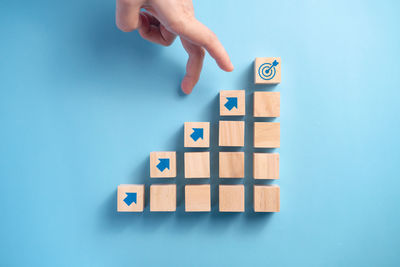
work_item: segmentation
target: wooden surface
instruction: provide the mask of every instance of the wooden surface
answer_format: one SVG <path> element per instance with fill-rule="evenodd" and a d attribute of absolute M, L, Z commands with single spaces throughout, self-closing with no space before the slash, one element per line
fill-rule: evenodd
<path fill-rule="evenodd" d="M 219 177 L 222 178 L 244 178 L 244 152 L 219 152 Z"/>
<path fill-rule="evenodd" d="M 244 146 L 244 135 L 245 125 L 244 121 L 220 121 L 219 124 L 219 146 L 237 146 L 241 147 Z"/>
<path fill-rule="evenodd" d="M 279 212 L 280 210 L 280 190 L 279 186 L 275 185 L 254 185 L 254 191 L 253 189 L 254 199 L 254 211 L 257 212 Z"/>
<path fill-rule="evenodd" d="M 254 179 L 279 179 L 279 154 L 277 153 L 254 153 L 253 156 L 253 175 Z"/>
<path fill-rule="evenodd" d="M 261 92 L 257 91 L 259 92 L 254 92 L 254 102 L 253 111 L 254 117 L 279 117 L 280 115 L 280 92 Z"/>
<path fill-rule="evenodd" d="M 244 201 L 244 185 L 219 185 L 219 211 L 222 212 L 244 212 L 245 208 Z"/>
<path fill-rule="evenodd" d="M 185 188 L 185 211 L 188 212 L 207 212 L 211 211 L 211 191 L 210 186 L 209 184 L 206 184 L 202 185 L 186 185 Z"/>
<path fill-rule="evenodd" d="M 174 151 L 168 151 L 166 152 L 151 152 L 150 155 L 150 177 L 153 178 L 171 178 L 176 177 L 176 152 Z M 165 158 L 169 159 L 169 169 L 165 168 L 163 171 L 159 171 L 161 170 L 156 166 L 160 163 L 160 159 L 165 159 Z"/>
<path fill-rule="evenodd" d="M 185 151 L 184 156 L 185 178 L 209 178 L 210 176 L 210 152 L 186 152 Z"/>
<path fill-rule="evenodd" d="M 254 78 L 255 84 L 277 84 L 281 82 L 281 61 L 280 57 L 258 57 L 255 59 L 254 70 Z M 276 61 L 280 63 L 275 67 L 276 72 L 274 77 L 270 80 L 265 80 L 261 78 L 260 79 L 259 73 L 258 71 L 260 66 L 265 63 L 270 63 L 271 65 L 274 60 L 278 60 Z"/>
<path fill-rule="evenodd" d="M 169 212 L 176 211 L 176 185 L 174 184 L 154 184 L 150 186 L 150 211 L 154 212 L 159 211 L 164 212 L 171 211 Z"/>
<path fill-rule="evenodd" d="M 208 122 L 185 122 L 184 125 L 184 147 L 209 147 L 210 131 L 210 123 Z M 203 138 L 200 138 L 195 141 L 193 140 L 191 136 L 194 131 L 193 128 L 202 128 L 203 130 Z"/>
<path fill-rule="evenodd" d="M 279 148 L 280 146 L 280 123 L 270 122 L 254 122 L 254 147 L 259 148 Z"/>
<path fill-rule="evenodd" d="M 245 114 L 245 90 L 224 90 L 220 91 L 220 116 L 244 116 Z M 230 111 L 225 105 L 228 101 L 228 97 L 236 97 L 237 99 L 237 107 L 233 107 Z"/>
<path fill-rule="evenodd" d="M 117 193 L 117 211 L 120 212 L 143 212 L 144 208 L 145 194 L 145 186 L 143 185 L 131 184 L 122 184 L 118 186 Z M 132 203 L 128 206 L 124 201 L 124 200 L 127 196 L 126 192 L 127 193 L 137 193 L 136 199 L 136 203 Z"/>

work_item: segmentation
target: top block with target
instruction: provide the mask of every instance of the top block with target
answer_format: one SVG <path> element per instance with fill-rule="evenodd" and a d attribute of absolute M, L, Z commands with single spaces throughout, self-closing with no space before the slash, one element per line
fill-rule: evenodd
<path fill-rule="evenodd" d="M 255 84 L 277 84 L 281 82 L 281 61 L 280 57 L 257 57 L 255 60 Z"/>

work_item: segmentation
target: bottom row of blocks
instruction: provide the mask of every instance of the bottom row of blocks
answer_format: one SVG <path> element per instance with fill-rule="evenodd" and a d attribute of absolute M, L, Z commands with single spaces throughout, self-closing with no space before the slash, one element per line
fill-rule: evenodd
<path fill-rule="evenodd" d="M 144 203 L 145 185 L 118 185 L 117 208 L 118 212 L 142 212 L 144 209 Z M 254 185 L 253 202 L 255 212 L 280 212 L 280 190 L 279 186 L 273 185 Z M 208 183 L 203 185 L 185 185 L 185 212 L 207 212 L 211 211 L 211 189 Z M 171 212 L 176 211 L 176 184 L 150 185 L 150 211 L 158 211 Z M 245 212 L 244 185 L 219 185 L 219 212 Z"/>

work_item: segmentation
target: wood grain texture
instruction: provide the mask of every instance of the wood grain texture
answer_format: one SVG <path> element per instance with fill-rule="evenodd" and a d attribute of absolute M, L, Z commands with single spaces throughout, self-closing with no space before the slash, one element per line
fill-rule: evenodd
<path fill-rule="evenodd" d="M 245 90 L 224 90 L 220 91 L 220 116 L 244 116 L 245 114 Z M 232 97 L 237 98 L 237 107 L 232 107 L 230 111 L 225 105 L 228 101 L 227 97 Z"/>
<path fill-rule="evenodd" d="M 184 125 L 184 147 L 209 147 L 210 131 L 210 123 L 208 122 L 185 122 Z M 199 128 L 203 129 L 203 138 L 200 138 L 195 141 L 191 136 L 194 131 L 193 128 Z"/>
<path fill-rule="evenodd" d="M 219 177 L 222 178 L 244 178 L 244 170 L 245 166 L 244 161 L 244 152 L 219 152 Z"/>
<path fill-rule="evenodd" d="M 254 117 L 279 117 L 280 115 L 280 92 L 254 92 L 254 107 L 253 111 Z"/>
<path fill-rule="evenodd" d="M 276 185 L 254 185 L 254 211 L 257 212 L 279 212 L 280 210 L 280 187 Z"/>
<path fill-rule="evenodd" d="M 219 124 L 219 146 L 223 146 L 242 147 L 244 146 L 244 141 L 245 125 L 244 121 L 220 121 Z"/>
<path fill-rule="evenodd" d="M 279 57 L 258 57 L 255 59 L 254 66 L 254 78 L 255 84 L 277 84 L 281 82 L 281 58 Z M 259 72 L 259 68 L 262 64 L 267 63 L 271 64 L 275 60 L 279 63 L 275 68 L 275 75 L 273 78 L 269 80 L 265 80 L 261 78 Z"/>
<path fill-rule="evenodd" d="M 186 178 L 209 178 L 210 176 L 210 152 L 185 152 L 184 155 L 185 177 Z"/>
<path fill-rule="evenodd" d="M 151 152 L 150 155 L 150 177 L 153 178 L 171 178 L 176 177 L 176 152 L 174 151 L 168 151 L 166 152 Z M 160 159 L 169 159 L 169 168 L 170 169 L 166 168 L 162 171 L 158 168 L 157 169 L 157 165 L 160 163 Z"/>
<path fill-rule="evenodd" d="M 253 175 L 254 179 L 279 179 L 279 154 L 277 153 L 254 153 L 253 156 Z"/>
<path fill-rule="evenodd" d="M 222 212 L 244 212 L 245 208 L 244 201 L 244 185 L 219 185 L 219 211 Z"/>
<path fill-rule="evenodd" d="M 117 193 L 117 211 L 120 212 L 143 212 L 144 208 L 145 197 L 145 186 L 142 184 L 122 184 L 118 186 Z M 132 203 L 129 205 L 123 201 L 128 195 L 125 193 L 136 193 L 136 203 Z"/>
<path fill-rule="evenodd" d="M 211 211 L 211 189 L 209 184 L 205 184 L 203 185 L 186 185 L 185 188 L 185 211 L 188 212 L 207 212 Z"/>
<path fill-rule="evenodd" d="M 254 147 L 259 148 L 279 148 L 280 146 L 280 123 L 270 122 L 254 122 Z"/>
<path fill-rule="evenodd" d="M 176 185 L 174 184 L 154 184 L 150 186 L 150 211 L 153 212 L 171 212 L 176 211 Z"/>

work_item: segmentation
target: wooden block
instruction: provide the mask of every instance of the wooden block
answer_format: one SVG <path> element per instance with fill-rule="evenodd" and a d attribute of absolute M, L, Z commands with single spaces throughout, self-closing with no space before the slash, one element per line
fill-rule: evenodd
<path fill-rule="evenodd" d="M 184 155 L 185 177 L 186 178 L 209 178 L 210 176 L 210 152 L 185 152 Z"/>
<path fill-rule="evenodd" d="M 254 117 L 279 117 L 280 115 L 280 93 L 278 92 L 254 92 Z"/>
<path fill-rule="evenodd" d="M 210 186 L 209 184 L 206 184 L 202 185 L 186 185 L 185 188 L 185 211 L 188 212 L 207 212 L 211 211 L 211 191 Z"/>
<path fill-rule="evenodd" d="M 255 84 L 277 84 L 281 82 L 281 59 L 278 57 L 257 57 L 255 60 Z"/>
<path fill-rule="evenodd" d="M 150 211 L 154 212 L 161 211 L 161 212 L 176 211 L 176 185 L 174 184 L 154 184 L 150 186 Z"/>
<path fill-rule="evenodd" d="M 279 179 L 279 154 L 277 153 L 254 153 L 253 156 L 253 173 L 254 179 Z"/>
<path fill-rule="evenodd" d="M 222 90 L 224 91 L 220 91 L 220 115 L 223 116 L 244 116 L 245 114 L 245 90 Z"/>
<path fill-rule="evenodd" d="M 244 145 L 244 133 L 245 125 L 244 121 L 219 121 L 219 146 L 236 146 L 243 147 Z"/>
<path fill-rule="evenodd" d="M 254 122 L 254 147 L 259 148 L 279 148 L 280 146 L 280 123 L 268 122 Z"/>
<path fill-rule="evenodd" d="M 254 211 L 257 212 L 279 212 L 280 210 L 280 187 L 275 185 L 254 185 Z"/>
<path fill-rule="evenodd" d="M 117 212 L 143 212 L 144 208 L 144 201 L 145 187 L 144 185 L 126 184 L 122 184 L 118 186 L 117 193 Z"/>
<path fill-rule="evenodd" d="M 176 177 L 176 152 L 151 152 L 150 155 L 150 177 L 153 178 L 167 178 Z"/>
<path fill-rule="evenodd" d="M 244 152 L 219 152 L 219 177 L 222 178 L 244 178 Z"/>
<path fill-rule="evenodd" d="M 244 212 L 245 208 L 244 203 L 244 185 L 219 185 L 219 211 L 222 212 Z"/>
<path fill-rule="evenodd" d="M 208 122 L 185 122 L 184 125 L 184 147 L 209 147 L 209 141 L 210 123 Z"/>

